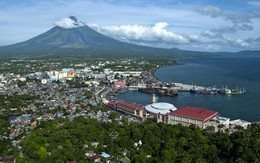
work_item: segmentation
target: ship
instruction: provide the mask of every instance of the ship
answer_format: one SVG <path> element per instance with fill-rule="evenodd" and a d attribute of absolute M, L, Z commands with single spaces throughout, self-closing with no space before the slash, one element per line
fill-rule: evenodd
<path fill-rule="evenodd" d="M 199 90 L 198 90 L 196 86 L 194 86 L 191 90 L 190 88 L 190 93 L 195 93 L 193 94 L 198 93 Z"/>
<path fill-rule="evenodd" d="M 142 92 L 140 93 L 145 93 L 154 94 L 160 96 L 171 96 L 173 97 L 178 95 L 178 91 L 176 90 L 170 89 L 154 88 L 139 88 L 138 91 Z"/>
<path fill-rule="evenodd" d="M 241 89 L 235 88 L 237 89 L 232 89 L 231 92 L 232 95 L 237 95 L 246 93 L 246 91 L 243 87 L 243 89 Z"/>
<path fill-rule="evenodd" d="M 190 88 L 190 93 L 197 94 L 209 95 L 213 95 L 217 94 L 217 89 L 213 87 L 214 88 L 208 89 L 209 88 L 201 89 L 202 90 L 197 89 L 196 85 L 195 88 L 194 86 L 191 90 Z"/>
<path fill-rule="evenodd" d="M 174 89 L 168 89 L 166 93 L 167 93 L 168 96 L 178 96 L 178 90 Z"/>
<path fill-rule="evenodd" d="M 199 93 L 201 94 L 208 95 L 213 95 L 217 94 L 217 90 L 215 89 L 205 89 L 203 91 L 202 89 Z"/>
<path fill-rule="evenodd" d="M 226 95 L 229 95 L 233 92 L 231 90 L 227 88 L 227 85 L 226 87 L 219 90 L 218 89 L 218 93 Z"/>

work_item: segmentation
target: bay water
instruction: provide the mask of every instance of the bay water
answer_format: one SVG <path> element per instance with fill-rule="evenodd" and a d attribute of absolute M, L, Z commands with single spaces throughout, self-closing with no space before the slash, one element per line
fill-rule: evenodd
<path fill-rule="evenodd" d="M 232 56 L 230 57 L 211 57 L 205 58 L 183 59 L 178 61 L 183 63 L 183 65 L 164 67 L 156 71 L 155 76 L 159 78 L 161 81 L 171 83 L 176 82 L 188 84 L 193 84 L 203 86 L 208 86 L 210 87 L 215 86 L 218 88 L 226 87 L 231 88 L 243 88 L 247 90 L 246 94 L 238 95 L 210 95 L 192 94 L 188 92 L 180 92 L 178 97 L 159 97 L 158 102 L 167 102 L 173 104 L 178 108 L 186 106 L 192 106 L 205 108 L 217 111 L 220 115 L 228 117 L 232 119 L 242 119 L 250 121 L 260 121 L 260 56 Z M 125 94 L 121 94 L 116 96 L 117 99 L 121 99 L 130 102 L 145 105 L 151 102 L 152 95 L 141 93 L 137 91 L 133 91 Z"/>

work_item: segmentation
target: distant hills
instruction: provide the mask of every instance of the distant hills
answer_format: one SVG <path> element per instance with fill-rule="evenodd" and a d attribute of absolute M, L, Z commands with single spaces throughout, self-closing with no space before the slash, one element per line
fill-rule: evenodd
<path fill-rule="evenodd" d="M 41 58 L 64 57 L 76 57 L 74 56 L 83 57 L 91 56 L 102 57 L 115 57 L 122 56 L 120 57 L 129 56 L 136 56 L 148 57 L 153 56 L 194 55 L 203 55 L 214 54 L 212 53 L 202 52 L 188 51 L 177 49 L 168 49 L 149 47 L 132 44 L 120 41 L 109 37 L 99 33 L 94 30 L 88 26 L 80 24 L 80 26 L 76 26 L 79 24 L 75 17 L 69 17 L 74 23 L 74 28 L 64 28 L 57 26 L 44 33 L 26 41 L 7 46 L 0 47 L 0 57 L 17 58 Z"/>

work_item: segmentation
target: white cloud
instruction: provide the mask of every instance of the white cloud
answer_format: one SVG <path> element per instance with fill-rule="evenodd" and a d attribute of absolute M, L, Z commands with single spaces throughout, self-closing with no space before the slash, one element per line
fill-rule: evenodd
<path fill-rule="evenodd" d="M 206 37 L 214 39 L 219 38 L 221 38 L 223 36 L 219 33 L 214 32 L 212 31 L 208 30 L 203 32 L 202 33 L 201 35 Z"/>
<path fill-rule="evenodd" d="M 197 13 L 198 12 L 204 15 L 210 16 L 214 18 L 218 16 L 222 13 L 222 10 L 220 8 L 213 6 L 202 6 L 204 7 L 200 7 L 197 9 Z"/>
<path fill-rule="evenodd" d="M 260 1 L 252 1 L 248 2 L 248 4 L 255 6 L 260 6 Z"/>
<path fill-rule="evenodd" d="M 244 40 L 240 39 L 237 39 L 235 42 L 236 44 L 242 47 L 248 47 L 249 45 L 249 43 Z"/>
<path fill-rule="evenodd" d="M 185 44 L 190 42 L 191 41 L 195 41 L 199 39 L 199 37 L 195 35 L 185 35 L 177 34 L 171 31 L 169 31 L 165 28 L 169 25 L 165 22 L 159 22 L 157 23 L 151 27 L 142 26 L 138 25 L 129 25 L 113 26 L 109 26 L 99 27 L 98 25 L 92 24 L 91 27 L 102 33 L 111 37 L 116 38 L 122 40 L 134 41 L 151 42 L 164 42 L 168 44 Z"/>
<path fill-rule="evenodd" d="M 190 42 L 193 42 L 201 40 L 199 39 L 201 38 L 197 35 L 195 35 L 191 34 L 187 36 Z"/>
<path fill-rule="evenodd" d="M 137 2 L 137 0 L 133 1 L 123 1 L 127 3 L 109 3 L 113 1 L 95 0 L 76 0 L 72 1 L 60 0 L 55 1 L 48 0 L 40 2 L 36 1 L 11 3 L 7 1 L 0 1 L 1 10 L 0 11 L 0 31 L 2 31 L 0 39 L 0 46 L 23 41 L 31 38 L 48 30 L 53 27 L 53 22 L 67 15 L 76 15 L 81 19 L 90 23 L 98 23 L 102 27 L 101 32 L 115 38 L 135 43 L 153 46 L 177 47 L 190 50 L 198 50 L 218 48 L 217 50 L 259 49 L 259 42 L 253 39 L 249 41 L 246 38 L 258 37 L 260 26 L 260 14 L 256 5 L 259 5 L 258 0 L 251 0 L 243 2 L 244 5 L 239 5 L 242 3 L 230 3 L 226 1 L 225 10 L 211 5 L 215 3 L 208 2 L 206 7 L 201 6 L 202 2 L 180 3 L 172 5 L 158 5 L 157 1 L 143 1 L 136 4 L 130 4 L 127 2 Z M 234 43 L 239 39 L 244 40 L 250 44 L 249 47 L 242 47 Z M 58 21 L 61 26 L 70 28 L 75 26 L 72 22 L 66 23 Z M 217 35 L 228 36 L 234 41 L 227 41 L 223 38 L 212 39 Z M 156 25 L 151 25 L 151 23 L 160 21 L 167 22 L 171 25 L 164 23 Z M 202 35 L 203 31 L 210 31 L 209 36 Z M 139 24 L 137 25 L 122 25 L 124 24 Z M 231 13 L 239 13 L 237 16 Z M 166 0 L 169 2 L 173 2 L 173 0 Z M 109 29 L 103 28 L 104 27 L 109 27 Z M 201 12 L 197 12 L 199 8 Z M 7 5 L 2 4 L 7 3 Z M 245 14 L 248 16 L 243 16 Z"/>
<path fill-rule="evenodd" d="M 55 26 L 56 25 L 63 28 L 67 29 L 74 28 L 82 26 L 86 25 L 85 24 L 77 20 L 77 18 L 73 16 L 69 16 L 71 17 L 67 17 L 60 19 L 61 20 L 55 22 Z"/>

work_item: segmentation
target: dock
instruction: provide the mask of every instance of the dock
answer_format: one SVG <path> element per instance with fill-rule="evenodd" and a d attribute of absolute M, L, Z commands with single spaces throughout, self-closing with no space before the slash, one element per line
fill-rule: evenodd
<path fill-rule="evenodd" d="M 207 89 L 212 87 L 199 86 L 195 85 L 197 86 L 193 85 L 186 84 L 180 83 L 172 83 L 174 84 L 176 89 L 181 92 L 189 92 L 192 88 L 193 90 L 195 86 L 198 90 L 202 90 Z M 215 89 L 218 90 L 220 89 Z"/>
<path fill-rule="evenodd" d="M 210 89 L 213 87 L 198 86 L 180 83 L 172 83 L 174 84 L 174 88 L 173 86 L 172 88 L 181 92 L 188 92 L 195 87 L 199 90 Z M 144 88 L 147 88 L 147 85 L 145 84 L 141 84 L 139 85 L 132 85 L 128 87 L 131 90 L 136 90 Z M 164 89 L 168 89 L 168 87 L 154 86 L 151 87 L 153 88 Z M 218 90 L 220 89 L 215 89 Z"/>

